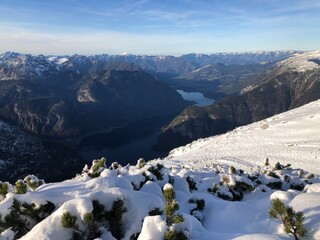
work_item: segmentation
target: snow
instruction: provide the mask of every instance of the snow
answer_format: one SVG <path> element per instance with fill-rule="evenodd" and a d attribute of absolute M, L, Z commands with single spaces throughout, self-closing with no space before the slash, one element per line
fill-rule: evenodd
<path fill-rule="evenodd" d="M 247 126 L 241 127 L 226 134 L 196 141 L 186 146 L 173 150 L 167 158 L 154 160 L 134 166 L 123 166 L 106 163 L 111 167 L 101 168 L 99 177 L 89 177 L 93 170 L 86 166 L 82 173 L 72 179 L 61 182 L 44 184 L 34 191 L 28 190 L 27 194 L 16 194 L 12 186 L 0 203 L 0 211 L 2 218 L 9 213 L 14 199 L 39 206 L 50 201 L 56 206 L 55 211 L 43 220 L 33 225 L 30 231 L 20 238 L 24 240 L 38 239 L 63 240 L 72 238 L 72 229 L 67 229 L 62 226 L 61 215 L 68 212 L 77 217 L 76 223 L 79 230 L 84 232 L 88 227 L 84 221 L 85 214 L 93 212 L 94 206 L 93 201 L 96 200 L 105 207 L 105 211 L 110 211 L 115 201 L 122 200 L 126 210 L 122 215 L 121 226 L 123 237 L 120 239 L 129 240 L 134 236 L 141 240 L 154 239 L 162 239 L 167 230 L 182 231 L 190 239 L 209 240 L 213 239 L 226 240 L 232 239 L 243 240 L 277 240 L 292 239 L 292 236 L 285 233 L 281 222 L 276 219 L 271 219 L 268 212 L 274 199 L 280 199 L 285 205 L 290 206 L 296 211 L 302 211 L 305 217 L 304 224 L 308 232 L 304 239 L 320 239 L 320 171 L 319 167 L 320 119 L 320 101 L 316 101 L 302 107 Z M 165 205 L 161 190 L 174 189 L 176 197 L 174 201 L 180 205 L 175 214 L 182 214 L 184 221 L 175 225 L 167 223 L 164 211 Z M 116 239 L 109 228 L 109 223 L 97 222 L 101 234 L 99 240 Z M 0 238 L 11 240 L 15 237 L 12 229 L 1 229 Z M 248 189 L 242 190 L 243 198 L 236 201 L 225 201 L 221 196 L 233 199 L 233 195 L 240 191 L 238 185 Z M 272 183 L 282 183 L 281 190 L 272 189 Z M 197 209 L 197 200 L 203 200 L 205 204 L 202 209 Z M 275 162 L 281 162 L 280 169 L 274 168 Z M 190 181 L 195 183 L 196 188 L 191 189 Z M 270 165 L 265 166 L 265 161 L 268 156 Z M 284 166 L 291 162 L 292 166 Z"/>
<path fill-rule="evenodd" d="M 320 99 L 301 107 L 246 126 L 240 127 L 232 131 L 225 134 L 195 141 L 185 146 L 172 150 L 164 161 L 165 165 L 172 167 L 185 163 L 196 166 L 212 166 L 213 163 L 227 164 L 232 165 L 237 168 L 249 169 L 253 167 L 263 165 L 266 159 L 269 158 L 270 164 L 273 165 L 277 162 L 284 164 L 292 164 L 293 167 L 300 168 L 320 175 Z"/>
<path fill-rule="evenodd" d="M 301 211 L 304 213 L 305 219 L 305 226 L 308 230 L 308 236 L 310 236 L 310 239 L 320 239 L 320 203 L 319 205 L 320 194 L 318 193 L 302 193 L 304 194 L 300 194 L 291 201 L 290 204 L 294 209 L 296 211 Z"/>
<path fill-rule="evenodd" d="M 48 57 L 48 60 L 54 62 L 59 65 L 61 65 L 66 62 L 70 60 L 68 59 L 70 58 L 64 57 L 50 56 L 52 57 Z"/>
<path fill-rule="evenodd" d="M 289 71 L 302 72 L 311 70 L 320 69 L 320 51 L 312 51 L 314 52 L 309 52 L 301 54 L 296 54 L 289 58 L 285 60 L 278 63 L 277 65 L 281 70 L 282 71 Z"/>
<path fill-rule="evenodd" d="M 91 94 L 89 89 L 85 89 L 83 88 L 79 90 L 77 96 L 78 102 L 96 102 L 96 99 Z"/>
<path fill-rule="evenodd" d="M 320 184 L 313 184 L 311 185 L 307 185 L 305 188 L 306 192 L 309 193 L 320 193 Z"/>
<path fill-rule="evenodd" d="M 164 191 L 171 189 L 173 189 L 173 186 L 169 183 L 165 184 L 165 186 L 163 188 Z"/>
<path fill-rule="evenodd" d="M 164 220 L 162 220 L 160 216 L 149 216 L 145 218 L 144 221 L 143 227 L 140 235 L 139 236 L 138 240 L 162 240 L 163 238 L 164 232 L 167 228 L 166 223 Z"/>
<path fill-rule="evenodd" d="M 292 191 L 277 191 L 273 193 L 272 193 L 270 197 L 270 200 L 280 199 L 285 205 L 289 205 L 288 204 L 292 199 L 298 195 L 296 192 Z"/>
<path fill-rule="evenodd" d="M 5 230 L 0 234 L 0 240 L 8 240 L 13 239 L 15 234 L 11 229 L 12 228 L 9 228 Z"/>

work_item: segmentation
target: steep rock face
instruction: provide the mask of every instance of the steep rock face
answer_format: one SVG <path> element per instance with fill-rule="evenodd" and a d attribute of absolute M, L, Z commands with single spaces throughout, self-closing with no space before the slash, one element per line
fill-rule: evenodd
<path fill-rule="evenodd" d="M 3 74 L 0 83 L 0 116 L 16 124 L 33 133 L 44 136 L 59 137 L 70 137 L 84 135 L 99 131 L 104 131 L 116 127 L 122 126 L 130 122 L 140 119 L 181 112 L 187 104 L 178 93 L 157 80 L 151 75 L 143 71 L 135 64 L 120 62 L 105 62 L 101 60 L 92 61 L 87 57 L 75 56 L 70 59 L 60 58 L 51 58 L 39 56 L 8 53 L 0 56 L 0 68 Z M 39 72 L 40 67 L 45 70 Z"/>
<path fill-rule="evenodd" d="M 227 98 L 205 108 L 195 107 L 190 107 L 185 110 L 178 116 L 167 126 L 163 128 L 163 132 L 156 146 L 157 149 L 169 149 L 202 137 L 206 137 L 222 133 L 232 129 L 236 127 L 254 122 L 305 104 L 320 98 L 320 66 L 318 62 L 320 58 L 320 52 L 313 52 L 295 56 L 277 64 L 274 68 L 260 76 L 263 78 L 258 84 L 250 86 L 243 90 L 241 95 Z"/>

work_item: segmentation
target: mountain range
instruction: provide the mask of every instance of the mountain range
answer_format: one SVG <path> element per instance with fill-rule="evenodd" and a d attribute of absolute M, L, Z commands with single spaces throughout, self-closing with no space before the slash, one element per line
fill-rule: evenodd
<path fill-rule="evenodd" d="M 34 170 L 40 176 L 48 175 L 48 179 L 56 180 L 64 177 L 60 167 L 67 163 L 76 168 L 83 162 L 73 147 L 85 136 L 122 127 L 137 120 L 149 119 L 166 115 L 175 116 L 192 103 L 184 101 L 175 90 L 180 89 L 202 92 L 218 100 L 228 96 L 233 96 L 223 100 L 231 106 L 234 100 L 239 103 L 237 94 L 245 87 L 249 85 L 240 96 L 246 96 L 246 91 L 252 90 L 273 77 L 271 68 L 279 61 L 298 53 L 294 51 L 278 51 L 273 52 L 223 53 L 209 55 L 199 54 L 190 54 L 177 57 L 173 56 L 100 55 L 92 56 L 75 55 L 71 56 L 49 56 L 24 54 L 9 52 L 0 55 L 0 119 L 9 131 L 3 130 L 0 158 L 3 162 L 1 169 L 4 179 L 15 179 Z M 191 141 L 198 138 L 224 132 L 235 127 L 252 121 L 251 109 L 236 113 L 244 119 L 209 120 L 207 111 L 212 107 L 198 108 L 193 106 L 188 108 L 169 125 L 160 137 L 155 149 L 162 150 L 170 150 L 174 147 Z M 50 174 L 42 166 L 44 161 L 51 162 L 56 157 L 65 163 L 53 165 Z M 10 149 L 9 145 L 14 142 L 20 143 L 19 151 Z M 269 113 L 253 119 L 258 120 L 280 111 L 270 111 Z M 13 169 L 17 164 L 21 166 L 10 175 L 7 169 Z M 218 110 L 218 114 L 228 115 L 225 110 Z M 37 161 L 39 168 L 32 165 Z M 29 140 L 19 142 L 20 138 Z M 261 99 L 261 105 L 267 99 Z M 318 64 L 315 57 L 313 64 Z M 190 121 L 190 114 L 195 121 Z M 315 98 L 309 97 L 305 102 Z M 184 120 L 180 122 L 181 115 Z M 287 71 L 283 66 L 283 72 Z M 281 110 L 287 110 L 285 106 Z M 7 138 L 12 140 L 5 142 Z"/>
<path fill-rule="evenodd" d="M 135 120 L 169 114 L 179 113 L 187 104 L 178 93 L 159 81 L 136 65 L 129 63 L 96 61 L 86 57 L 79 58 L 75 55 L 67 61 L 60 59 L 12 53 L 7 53 L 0 56 L 0 117 L 16 124 L 37 135 L 55 137 L 68 137 L 81 136 L 100 131 L 107 131 L 113 128 L 123 126 Z"/>
<path fill-rule="evenodd" d="M 243 89 L 239 95 L 228 97 L 206 107 L 191 106 L 187 108 L 179 115 L 167 126 L 163 128 L 163 132 L 159 139 L 157 146 L 160 149 L 168 149 L 191 142 L 193 140 L 223 133 L 238 126 L 245 125 L 303 105 L 320 98 L 320 60 L 320 52 L 316 51 L 296 55 L 287 59 L 277 63 L 269 70 L 261 74 L 255 84 L 250 85 Z"/>

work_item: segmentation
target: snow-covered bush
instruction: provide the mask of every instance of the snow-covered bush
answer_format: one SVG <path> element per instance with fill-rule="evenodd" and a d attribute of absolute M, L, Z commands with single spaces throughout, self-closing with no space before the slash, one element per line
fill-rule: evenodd
<path fill-rule="evenodd" d="M 243 197 L 244 193 L 254 190 L 254 186 L 253 182 L 249 179 L 250 177 L 234 175 L 235 174 L 222 174 L 220 177 L 220 181 L 219 185 L 215 183 L 213 184 L 212 188 L 208 188 L 208 192 L 213 194 L 222 199 L 230 201 L 241 201 Z"/>
<path fill-rule="evenodd" d="M 151 216 L 162 215 L 163 213 L 162 209 L 161 211 L 160 208 L 154 208 L 153 210 L 149 211 L 148 215 Z"/>
<path fill-rule="evenodd" d="M 192 198 L 188 200 L 188 203 L 193 204 L 197 205 L 196 206 L 190 210 L 190 214 L 197 218 L 200 221 L 202 221 L 203 216 L 201 212 L 202 211 L 203 211 L 205 207 L 205 200 L 203 199 L 196 199 Z"/>
<path fill-rule="evenodd" d="M 272 206 L 269 212 L 270 217 L 275 218 L 281 221 L 283 224 L 285 232 L 288 233 L 292 234 L 295 238 L 297 240 L 299 235 L 300 236 L 305 236 L 307 232 L 306 228 L 305 228 L 303 223 L 304 219 L 304 216 L 302 212 L 295 212 L 292 207 L 286 207 L 285 204 L 280 201 L 280 199 L 276 199 L 272 201 Z"/>
<path fill-rule="evenodd" d="M 25 194 L 27 191 L 27 187 L 26 183 L 22 180 L 18 180 L 15 184 L 15 193 L 20 194 Z"/>
<path fill-rule="evenodd" d="M 9 183 L 5 182 L 0 182 L 0 195 L 2 199 L 5 198 L 5 197 L 9 190 Z"/>
<path fill-rule="evenodd" d="M 236 170 L 234 166 L 230 166 L 228 172 L 230 174 L 235 174 L 236 172 Z"/>
<path fill-rule="evenodd" d="M 280 162 L 277 162 L 275 165 L 274 169 L 277 170 L 279 170 L 283 169 L 283 165 L 280 164 Z"/>
<path fill-rule="evenodd" d="M 165 167 L 161 164 L 157 163 L 155 168 L 155 166 L 153 166 L 149 167 L 148 170 L 149 171 L 158 179 L 156 180 L 163 180 L 163 176 L 162 169 Z"/>
<path fill-rule="evenodd" d="M 122 216 L 127 210 L 124 204 L 124 200 L 118 199 L 114 201 L 110 210 L 106 210 L 105 206 L 101 204 L 98 200 L 93 200 L 92 203 L 93 209 L 91 213 L 88 212 L 83 215 L 81 219 L 84 229 L 80 229 L 79 225 L 77 223 L 77 216 L 73 215 L 69 211 L 64 212 L 61 216 L 61 223 L 63 227 L 72 230 L 73 239 L 93 240 L 101 236 L 103 234 L 99 230 L 99 228 L 105 225 L 111 233 L 116 239 L 120 239 L 123 237 L 122 222 Z"/>
<path fill-rule="evenodd" d="M 145 159 L 144 158 L 140 158 L 137 162 L 137 165 L 139 169 L 143 168 L 146 164 Z"/>
<path fill-rule="evenodd" d="M 117 162 L 113 162 L 109 168 L 109 169 L 114 170 L 116 170 L 120 168 L 122 166 Z"/>
<path fill-rule="evenodd" d="M 83 173 L 87 173 L 91 178 L 95 178 L 99 176 L 100 176 L 100 174 L 106 167 L 106 159 L 107 158 L 103 157 L 100 159 L 96 159 L 92 161 L 92 165 L 90 169 L 89 169 L 87 165 L 84 167 L 83 172 Z"/>
<path fill-rule="evenodd" d="M 2 219 L 2 215 L 0 218 L 0 232 L 6 229 L 10 228 L 15 234 L 15 238 L 18 238 L 22 236 L 32 229 L 35 225 L 43 220 L 55 210 L 55 205 L 51 202 L 47 201 L 47 203 L 43 205 L 41 203 L 40 205 L 24 203 L 21 202 L 16 199 L 13 199 L 13 202 L 10 208 L 10 213 L 8 214 Z"/>
<path fill-rule="evenodd" d="M 40 186 L 44 184 L 44 181 L 40 179 L 39 180 L 36 176 L 32 175 L 28 175 L 28 176 L 24 178 L 24 182 L 25 181 L 27 185 L 30 190 L 34 191 Z"/>
<path fill-rule="evenodd" d="M 108 219 L 109 225 L 109 230 L 115 238 L 120 239 L 121 239 L 123 235 L 122 230 L 122 217 L 125 212 L 127 212 L 127 208 L 124 205 L 124 201 L 120 199 L 119 199 L 115 201 L 114 200 L 112 207 L 113 208 L 109 211 L 106 211 L 105 217 L 107 221 Z"/>
<path fill-rule="evenodd" d="M 187 176 L 186 180 L 188 183 L 190 192 L 195 191 L 193 190 L 198 190 L 196 186 L 196 182 L 189 176 Z"/>
<path fill-rule="evenodd" d="M 66 212 L 64 212 L 61 217 L 61 223 L 64 228 L 78 230 L 78 225 L 76 224 L 77 218 L 77 217 L 73 215 L 68 211 Z"/>
<path fill-rule="evenodd" d="M 282 184 L 281 180 L 274 180 L 276 181 L 271 181 L 265 185 L 269 186 L 268 187 L 272 189 L 281 190 L 282 188 L 283 182 Z"/>

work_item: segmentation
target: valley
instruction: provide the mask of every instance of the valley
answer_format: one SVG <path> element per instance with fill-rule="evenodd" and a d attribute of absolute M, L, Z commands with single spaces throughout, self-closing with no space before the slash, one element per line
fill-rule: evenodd
<path fill-rule="evenodd" d="M 259 81 L 259 75 L 268 70 L 276 62 L 292 55 L 296 51 L 280 51 L 276 52 L 261 52 L 202 55 L 185 55 L 178 57 L 169 56 L 107 55 L 84 56 L 80 55 L 66 56 L 50 56 L 23 54 L 12 52 L 8 52 L 0 56 L 0 115 L 4 120 L 16 125 L 37 137 L 64 145 L 68 150 L 75 153 L 80 165 L 103 156 L 108 156 L 109 160 L 118 162 L 122 164 L 134 163 L 139 158 L 151 159 L 165 156 L 178 141 L 168 138 L 164 141 L 168 148 L 158 147 L 158 137 L 161 133 L 161 128 L 166 125 L 188 105 L 206 106 L 226 96 L 237 95 L 244 87 Z M 27 165 L 35 161 L 30 156 L 24 160 Z M 56 176 L 48 179 L 63 180 L 63 175 Z M 20 174 L 28 174 L 28 168 L 24 168 Z M 38 174 L 41 178 L 47 174 L 39 170 Z M 12 164 L 19 159 L 12 158 Z M 16 179 L 13 175 L 9 179 Z"/>
<path fill-rule="evenodd" d="M 182 113 L 172 120 L 170 124 L 163 128 L 163 132 L 160 137 L 157 144 L 157 148 L 163 150 L 187 144 L 199 138 L 203 138 L 227 132 L 239 126 L 245 125 L 303 105 L 309 102 L 314 101 L 320 98 L 320 92 L 316 90 L 319 86 L 320 65 L 314 60 L 320 58 L 320 51 L 315 51 L 297 55 L 282 61 L 275 64 L 273 68 L 261 74 L 257 82 L 246 87 L 237 95 L 227 97 L 209 106 L 203 108 L 195 106 L 191 106 L 185 109 Z M 174 141 L 174 145 L 167 144 L 170 139 Z"/>

